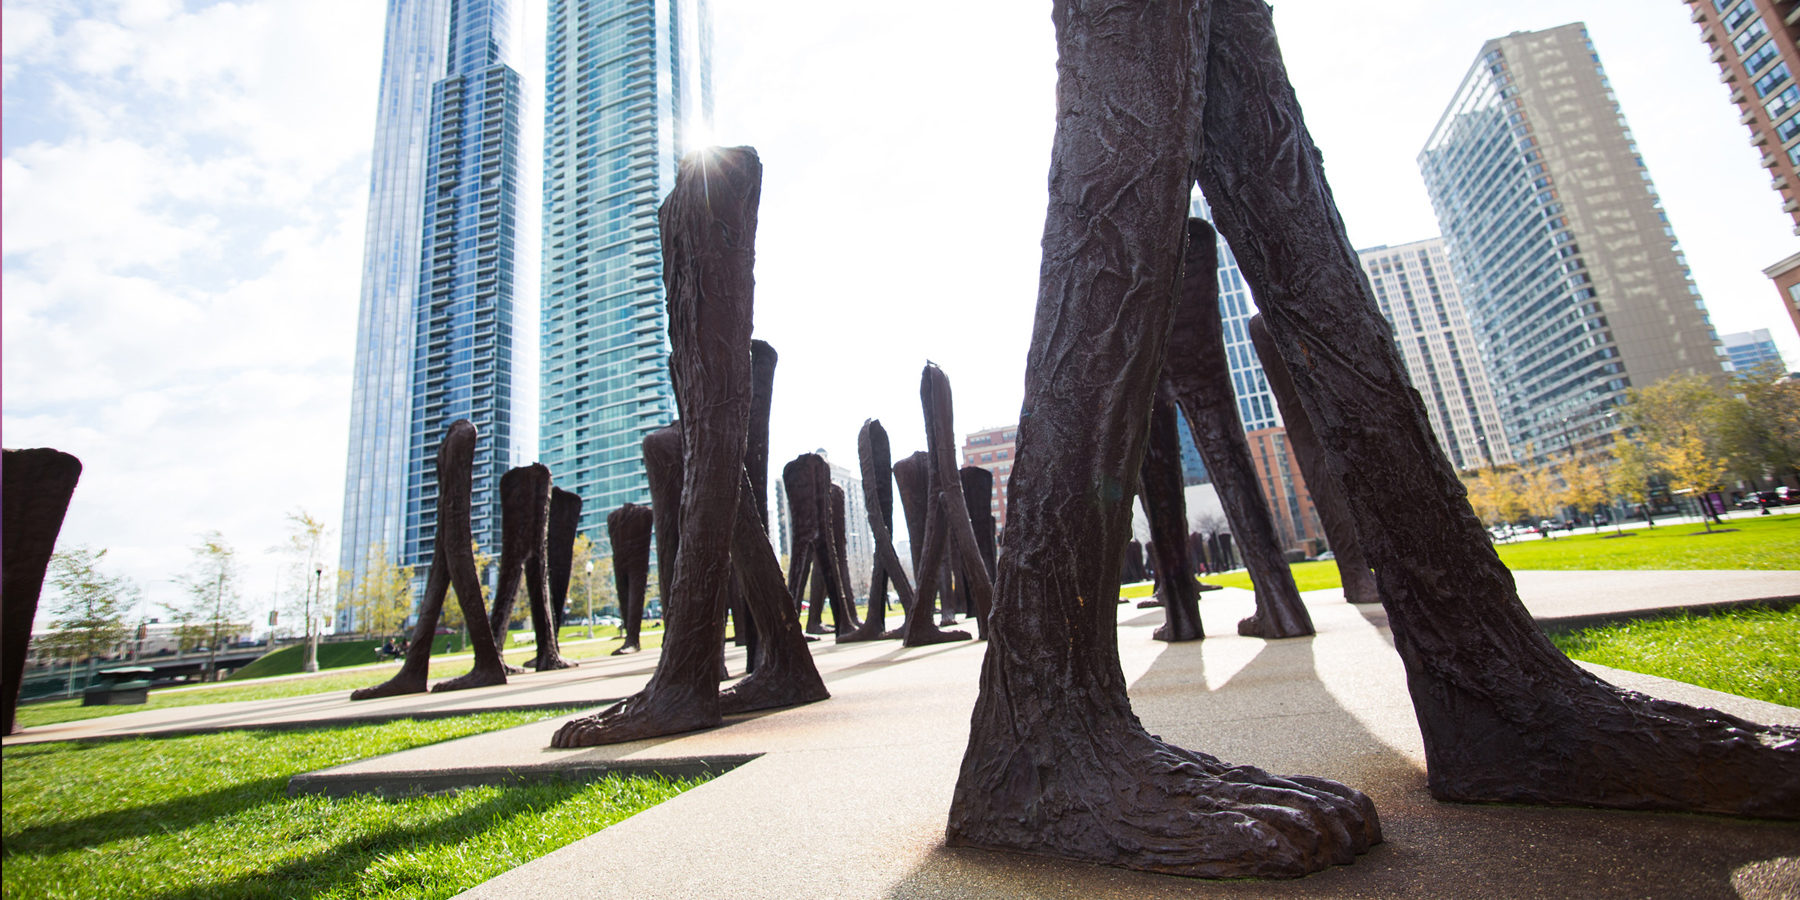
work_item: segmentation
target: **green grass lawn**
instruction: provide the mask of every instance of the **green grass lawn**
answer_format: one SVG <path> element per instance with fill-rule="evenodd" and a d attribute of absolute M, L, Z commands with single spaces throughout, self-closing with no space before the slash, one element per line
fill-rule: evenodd
<path fill-rule="evenodd" d="M 614 777 L 597 783 L 471 789 L 452 794 L 410 799 L 286 797 L 287 779 L 302 772 L 544 718 L 542 713 L 502 712 L 456 718 L 294 731 L 237 731 L 194 736 L 8 747 L 3 758 L 3 894 L 10 898 L 405 898 L 450 896 L 651 806 L 697 783 Z"/>
<path fill-rule="evenodd" d="M 1710 615 L 1685 615 L 1643 620 L 1553 636 L 1552 640 L 1570 657 L 1612 667 L 1659 676 L 1783 705 L 1800 707 L 1800 606 L 1779 612 L 1764 609 L 1728 611 Z"/>
<path fill-rule="evenodd" d="M 238 678 L 216 685 L 152 689 L 146 704 L 121 706 L 82 706 L 80 698 L 19 705 L 15 716 L 20 728 L 105 716 L 119 715 L 144 710 L 238 701 L 274 699 L 353 689 L 379 684 L 391 677 L 399 668 L 398 661 L 378 667 L 302 678 L 242 681 Z M 462 675 L 471 665 L 472 657 L 466 654 L 433 660 L 428 677 L 434 680 Z M 614 639 L 585 643 L 565 644 L 565 656 L 575 660 L 605 656 L 619 645 Z M 640 634 L 640 644 L 645 650 L 660 647 L 663 629 L 644 627 Z M 526 647 L 505 652 L 506 660 L 519 665 L 534 656 L 534 648 Z M 586 627 L 563 629 L 564 642 L 580 641 Z M 605 629 L 596 627 L 597 636 Z"/>
<path fill-rule="evenodd" d="M 1800 515 L 1758 516 L 1747 514 L 1731 518 L 1708 535 L 1699 525 L 1666 525 L 1651 529 L 1627 529 L 1622 537 L 1612 537 L 1615 531 L 1560 533 L 1555 540 L 1535 540 L 1495 545 L 1500 558 L 1511 570 L 1800 570 Z M 1342 587 L 1335 562 L 1300 562 L 1290 566 L 1300 591 Z M 1248 589 L 1252 586 L 1248 574 L 1241 570 L 1202 576 L 1204 582 Z"/>

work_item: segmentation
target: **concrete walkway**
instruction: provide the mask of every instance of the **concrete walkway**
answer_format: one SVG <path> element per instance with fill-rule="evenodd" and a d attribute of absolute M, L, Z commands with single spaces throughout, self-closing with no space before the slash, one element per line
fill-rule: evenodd
<path fill-rule="evenodd" d="M 713 731 L 602 748 L 551 751 L 548 739 L 564 717 L 298 776 L 291 791 L 390 790 L 615 767 L 725 771 L 701 787 L 478 886 L 464 897 L 877 898 L 950 897 L 1756 897 L 1800 896 L 1800 826 L 1703 816 L 1443 804 L 1424 791 L 1422 747 L 1401 668 L 1379 610 L 1349 606 L 1336 591 L 1312 592 L 1307 599 L 1319 633 L 1315 638 L 1270 642 L 1235 636 L 1234 625 L 1253 606 L 1250 592 L 1229 589 L 1203 595 L 1204 642 L 1167 646 L 1150 638 L 1162 612 L 1121 607 L 1120 651 L 1135 710 L 1149 730 L 1172 742 L 1281 773 L 1309 773 L 1338 779 L 1370 793 L 1382 816 L 1386 841 L 1352 865 L 1289 882 L 1201 882 L 1010 854 L 945 848 L 941 837 L 966 735 L 984 646 L 975 642 L 908 649 L 891 642 L 814 646 L 833 698 L 819 704 L 737 719 Z M 617 698 L 640 687 L 655 662 L 653 653 L 521 678 L 502 688 L 389 700 L 351 710 L 342 695 L 137 713 L 47 735 L 39 728 L 7 741 L 368 717 Z M 1617 614 L 1648 608 L 1800 597 L 1800 572 L 1525 573 L 1518 580 L 1528 606 L 1541 619 Z M 1600 675 L 1627 687 L 1764 721 L 1800 725 L 1800 711 L 1645 676 L 1602 670 Z"/>

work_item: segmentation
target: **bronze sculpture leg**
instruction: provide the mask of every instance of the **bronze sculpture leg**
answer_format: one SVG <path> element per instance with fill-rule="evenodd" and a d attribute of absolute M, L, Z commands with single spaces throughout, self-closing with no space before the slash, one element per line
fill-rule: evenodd
<path fill-rule="evenodd" d="M 1286 431 L 1334 555 L 1346 601 L 1359 604 L 1380 603 L 1380 598 L 1374 575 L 1362 550 L 1354 519 L 1344 498 L 1340 480 L 1327 469 L 1317 436 L 1294 388 L 1293 383 L 1260 314 L 1251 318 L 1248 329 L 1270 388 L 1286 426 Z"/>
<path fill-rule="evenodd" d="M 1315 632 L 1285 559 L 1254 466 L 1232 391 L 1218 302 L 1217 251 L 1212 228 L 1196 218 L 1188 225 L 1183 278 L 1169 341 L 1167 377 L 1218 492 L 1255 590 L 1257 612 L 1239 623 L 1239 634 L 1276 639 L 1309 635 Z"/>
<path fill-rule="evenodd" d="M 547 540 L 547 570 L 551 603 L 556 628 L 561 629 L 566 618 L 568 588 L 572 575 L 572 557 L 573 545 L 578 532 L 582 501 L 578 495 L 554 486 L 552 491 Z"/>
<path fill-rule="evenodd" d="M 1116 647 L 1118 552 L 1128 534 L 1147 421 L 1180 274 L 1183 224 L 1203 86 L 1196 71 L 1205 51 L 1205 3 L 1151 5 L 1058 1 L 1052 6 L 1059 48 L 1058 123 L 1053 152 L 1041 282 L 1009 494 L 1008 525 L 977 704 L 947 827 L 948 843 L 1019 850 L 1177 874 L 1213 876 L 1295 876 L 1351 860 L 1380 837 L 1373 807 L 1360 793 L 1323 779 L 1277 777 L 1167 744 L 1148 734 L 1132 713 Z"/>
<path fill-rule="evenodd" d="M 1207 146 L 1200 174 L 1221 229 L 1234 250 L 1326 454 L 1327 468 L 1341 475 L 1408 680 L 1426 751 L 1429 788 L 1438 799 L 1678 810 L 1786 818 L 1800 818 L 1800 728 L 1756 724 L 1729 715 L 1650 698 L 1604 683 L 1570 661 L 1547 640 L 1520 603 L 1510 573 L 1498 559 L 1430 429 L 1338 215 L 1281 60 L 1268 8 L 1259 0 L 1213 0 L 1215 42 L 1207 70 L 1212 92 L 1205 110 Z"/>
<path fill-rule="evenodd" d="M 470 514 L 472 471 L 476 432 L 474 426 L 463 419 L 452 424 L 438 454 L 438 525 L 434 543 L 434 560 L 441 551 L 449 583 L 454 591 L 467 628 L 475 663 L 470 673 L 432 685 L 432 691 L 447 691 L 506 683 L 505 665 L 490 629 L 474 560 Z M 428 649 L 431 641 L 428 636 L 424 642 Z"/>
<path fill-rule="evenodd" d="M 659 212 L 670 323 L 670 369 L 680 410 L 683 469 L 679 522 L 682 536 L 664 598 L 665 642 L 657 668 L 644 690 L 599 714 L 567 722 L 552 739 L 556 747 L 591 746 L 713 727 L 721 721 L 717 671 L 722 641 L 725 585 L 733 576 L 732 539 L 738 522 L 751 403 L 751 334 L 754 244 L 761 179 L 761 165 L 750 148 L 712 148 L 688 154 L 681 162 L 675 187 Z"/>
<path fill-rule="evenodd" d="M 1157 576 L 1156 595 L 1165 611 L 1165 623 L 1152 634 L 1155 639 L 1173 642 L 1199 640 L 1204 636 L 1198 609 L 1198 592 L 1194 573 L 1187 560 L 1186 531 L 1187 519 L 1181 472 L 1178 413 L 1166 381 L 1159 381 L 1152 408 L 1146 449 L 1140 471 L 1140 493 L 1152 533 Z"/>

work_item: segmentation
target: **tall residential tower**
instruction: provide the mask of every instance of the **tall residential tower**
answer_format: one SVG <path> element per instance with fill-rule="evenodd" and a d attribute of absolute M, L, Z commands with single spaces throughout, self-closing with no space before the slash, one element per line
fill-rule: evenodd
<path fill-rule="evenodd" d="M 485 553 L 500 553 L 499 479 L 524 453 L 513 441 L 514 303 L 521 99 L 521 78 L 507 63 L 513 36 L 511 0 L 456 0 L 451 9 L 446 74 L 433 85 L 429 147 L 424 170 L 425 197 L 418 290 L 415 297 L 412 404 L 408 451 L 405 536 L 399 564 L 412 566 L 421 581 L 432 560 L 436 499 L 435 453 L 451 423 L 469 419 L 480 434 L 474 457 L 471 517 L 475 540 Z"/>
<path fill-rule="evenodd" d="M 584 501 L 581 530 L 605 545 L 605 516 L 626 501 L 648 503 L 641 453 L 642 437 L 675 418 L 657 218 L 658 205 L 671 189 L 678 157 L 701 142 L 711 119 L 710 32 L 704 0 L 549 0 L 547 38 L 541 342 L 540 454 L 559 486 L 578 493 Z"/>
<path fill-rule="evenodd" d="M 1572 449 L 1597 449 L 1619 424 L 1610 412 L 1630 387 L 1643 387 L 1676 373 L 1718 374 L 1725 370 L 1723 353 L 1645 165 L 1584 25 L 1576 23 L 1538 32 L 1520 32 L 1486 42 L 1418 158 L 1478 342 L 1486 361 L 1507 436 L 1515 448 L 1538 458 Z"/>
<path fill-rule="evenodd" d="M 1412 383 L 1424 401 L 1432 430 L 1454 466 L 1461 471 L 1512 462 L 1513 453 L 1502 429 L 1487 376 L 1439 237 L 1397 246 L 1382 246 L 1359 251 L 1360 260 L 1373 288 L 1380 311 L 1388 321 Z"/>
<path fill-rule="evenodd" d="M 375 134 L 353 384 L 339 567 L 359 580 L 373 552 L 394 560 L 402 543 L 413 364 L 414 299 L 418 284 L 425 162 L 432 85 L 443 73 L 450 0 L 393 0 L 388 5 Z M 337 628 L 353 628 L 347 606 L 337 614 Z"/>

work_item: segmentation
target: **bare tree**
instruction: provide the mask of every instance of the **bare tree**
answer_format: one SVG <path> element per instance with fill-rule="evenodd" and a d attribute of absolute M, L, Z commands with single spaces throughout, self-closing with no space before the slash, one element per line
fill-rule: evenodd
<path fill-rule="evenodd" d="M 187 573 L 175 579 L 187 592 L 187 602 L 168 606 L 184 634 L 200 639 L 208 650 L 205 674 L 209 680 L 215 670 L 218 647 L 237 625 L 242 625 L 245 614 L 240 597 L 234 548 L 215 530 L 201 535 L 199 543 L 191 550 L 194 556 Z"/>

